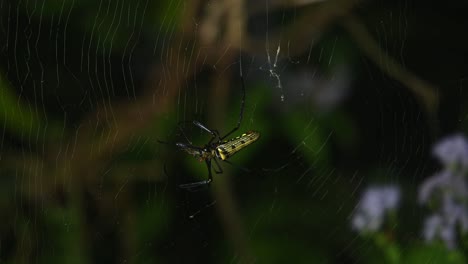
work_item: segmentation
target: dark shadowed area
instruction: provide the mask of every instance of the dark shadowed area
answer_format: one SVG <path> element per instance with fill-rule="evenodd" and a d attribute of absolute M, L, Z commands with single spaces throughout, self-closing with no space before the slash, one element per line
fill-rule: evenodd
<path fill-rule="evenodd" d="M 419 1 L 323 0 L 208 1 L 196 0 L 61 0 L 0 0 L 0 245 L 0 263 L 465 263 L 468 251 L 468 139 L 468 34 L 468 2 L 433 3 Z"/>

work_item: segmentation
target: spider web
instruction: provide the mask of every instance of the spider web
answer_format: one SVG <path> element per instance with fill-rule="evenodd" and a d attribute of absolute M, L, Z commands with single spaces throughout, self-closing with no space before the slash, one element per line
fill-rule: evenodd
<path fill-rule="evenodd" d="M 465 22 L 458 13 L 448 7 L 441 10 L 444 15 L 455 13 L 463 23 L 457 24 L 445 17 L 439 17 L 428 8 L 406 1 L 392 3 L 330 0 L 320 1 L 150 1 L 106 0 L 22 1 L 0 0 L 0 53 L 0 107 L 2 127 L 0 146 L 0 209 L 5 218 L 0 229 L 0 261 L 15 263 L 114 262 L 228 262 L 287 260 L 343 263 L 367 261 L 375 256 L 373 243 L 351 230 L 350 220 L 361 193 L 369 186 L 380 184 L 401 185 L 405 194 L 403 206 L 411 207 L 419 182 L 434 170 L 430 156 L 430 143 L 441 134 L 464 126 L 465 118 L 462 102 L 465 64 L 457 55 L 465 51 L 462 41 L 451 46 L 443 39 L 438 41 L 421 21 L 434 18 L 437 34 L 450 27 L 461 31 Z M 232 138 L 252 129 L 262 134 L 258 141 L 241 150 L 230 160 L 234 165 L 222 163 L 223 174 L 215 174 L 212 185 L 195 192 L 179 189 L 178 185 L 207 179 L 206 166 L 176 147 L 175 141 L 203 147 L 211 136 L 192 124 L 193 119 L 223 135 L 236 126 L 242 94 L 240 72 L 246 82 L 246 101 L 241 126 Z M 400 220 L 409 224 L 390 232 L 404 241 L 403 248 L 410 248 L 408 241 L 421 240 L 419 226 L 423 216 L 417 206 L 404 210 Z M 454 49 L 443 57 L 438 50 L 440 46 Z M 440 62 L 453 62 L 452 66 L 442 67 Z M 444 39 L 453 37 L 452 32 L 444 32 Z M 438 105 L 440 93 L 447 98 Z M 436 88 L 448 87 L 445 92 Z"/>

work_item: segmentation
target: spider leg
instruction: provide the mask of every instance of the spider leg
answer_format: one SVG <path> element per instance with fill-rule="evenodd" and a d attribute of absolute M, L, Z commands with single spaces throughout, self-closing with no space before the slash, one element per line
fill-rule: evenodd
<path fill-rule="evenodd" d="M 213 159 L 216 165 L 216 168 L 213 167 L 214 170 L 216 174 L 220 174 L 224 172 L 223 171 L 221 167 L 216 158 Z"/>
<path fill-rule="evenodd" d="M 201 123 L 201 122 L 194 120 L 190 121 L 182 121 L 177 124 L 179 125 L 177 125 L 182 134 L 188 142 L 192 143 L 191 142 L 186 135 L 181 126 L 182 124 L 186 124 L 189 123 L 196 126 L 206 132 L 210 134 L 211 134 L 212 138 L 210 140 L 208 144 L 211 144 L 216 138 L 217 137 L 219 138 L 220 136 L 218 131 L 213 129 L 213 130 L 208 128 Z"/>
<path fill-rule="evenodd" d="M 177 142 L 173 144 L 177 145 L 176 146 L 182 149 L 190 149 L 194 150 L 201 151 L 204 149 L 197 146 L 193 146 L 195 145 L 179 142 Z"/>
<path fill-rule="evenodd" d="M 211 183 L 212 179 L 211 165 L 211 161 L 209 160 L 207 160 L 205 161 L 208 169 L 208 180 L 205 180 L 191 183 L 178 185 L 180 188 L 189 190 L 191 191 L 195 189 L 195 188 L 207 186 Z"/>
<path fill-rule="evenodd" d="M 186 140 L 189 144 L 189 145 L 193 146 L 192 143 L 186 135 L 182 128 L 180 124 L 184 122 L 179 122 L 177 125 L 177 127 L 180 131 Z M 172 145 L 176 145 L 179 143 L 169 142 L 157 139 L 157 142 L 161 144 Z"/>
<path fill-rule="evenodd" d="M 251 172 L 250 170 L 246 168 L 232 162 L 227 160 L 224 160 L 222 161 L 234 167 L 244 171 L 245 172 Z"/>
<path fill-rule="evenodd" d="M 212 136 L 212 137 L 209 142 L 208 145 L 212 143 L 215 138 L 216 140 L 216 137 L 220 138 L 219 132 L 216 130 L 211 130 L 209 129 L 205 126 L 199 122 L 195 120 L 193 122 L 194 125 L 211 134 Z"/>
<path fill-rule="evenodd" d="M 157 142 L 161 144 L 172 145 L 173 145 L 173 143 L 164 141 L 157 139 Z"/>
<path fill-rule="evenodd" d="M 222 137 L 220 137 L 220 141 L 224 139 L 233 133 L 238 130 L 241 124 L 243 117 L 245 102 L 245 93 L 246 95 L 245 88 L 245 84 L 244 79 L 242 73 L 242 71 L 240 71 L 241 82 L 242 90 L 242 97 L 241 102 L 240 113 L 238 121 L 236 127 L 235 127 L 225 135 Z"/>
<path fill-rule="evenodd" d="M 208 186 L 209 185 L 211 181 L 209 180 L 205 180 L 201 181 L 192 183 L 184 184 L 179 185 L 179 188 L 184 189 L 190 191 L 194 191 L 202 187 Z"/>
<path fill-rule="evenodd" d="M 199 146 L 194 146 L 190 144 L 179 142 L 174 143 L 179 149 L 184 151 L 189 154 L 196 157 L 200 156 L 203 152 L 203 148 L 197 147 Z"/>
<path fill-rule="evenodd" d="M 191 144 L 192 144 L 192 141 L 190 140 L 189 139 L 185 133 L 181 126 L 181 123 L 185 123 L 183 122 L 179 122 L 177 125 L 177 127 L 187 141 L 188 142 Z"/>

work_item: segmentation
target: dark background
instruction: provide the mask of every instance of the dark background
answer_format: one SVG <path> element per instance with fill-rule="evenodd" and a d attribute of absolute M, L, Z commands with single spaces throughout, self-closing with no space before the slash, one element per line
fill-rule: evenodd
<path fill-rule="evenodd" d="M 467 130 L 466 93 L 468 4 L 464 1 L 431 4 L 425 1 L 305 1 L 301 4 L 288 1 L 145 1 L 109 0 L 19 1 L 1 0 L 0 5 L 0 124 L 1 128 L 0 159 L 0 263 L 233 263 L 242 262 L 277 263 L 378 263 L 389 247 L 352 231 L 350 222 L 353 210 L 366 187 L 378 184 L 396 184 L 403 190 L 400 208 L 392 224 L 381 229 L 390 244 L 398 248 L 401 263 L 442 262 L 463 263 L 463 255 L 453 259 L 442 244 L 424 244 L 421 233 L 425 210 L 416 202 L 418 185 L 440 166 L 431 156 L 431 145 L 442 136 Z M 207 177 L 206 167 L 176 147 L 172 142 L 185 142 L 184 134 L 196 145 L 204 145 L 210 137 L 191 125 L 177 129 L 178 122 L 195 119 L 223 134 L 233 128 L 238 119 L 241 94 L 240 67 L 246 83 L 246 106 L 241 128 L 233 137 L 251 129 L 260 132 L 261 138 L 232 157 L 233 166 L 222 164 L 225 173 L 217 175 L 209 187 L 192 193 L 177 186 Z"/>

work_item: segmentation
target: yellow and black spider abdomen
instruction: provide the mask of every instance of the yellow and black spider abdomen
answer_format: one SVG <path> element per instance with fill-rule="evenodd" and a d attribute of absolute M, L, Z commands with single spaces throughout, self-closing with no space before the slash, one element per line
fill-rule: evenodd
<path fill-rule="evenodd" d="M 224 142 L 216 146 L 216 149 L 219 154 L 219 158 L 223 160 L 227 159 L 240 150 L 254 142 L 258 139 L 260 135 L 258 132 L 254 131 L 249 131 L 237 137 Z"/>

